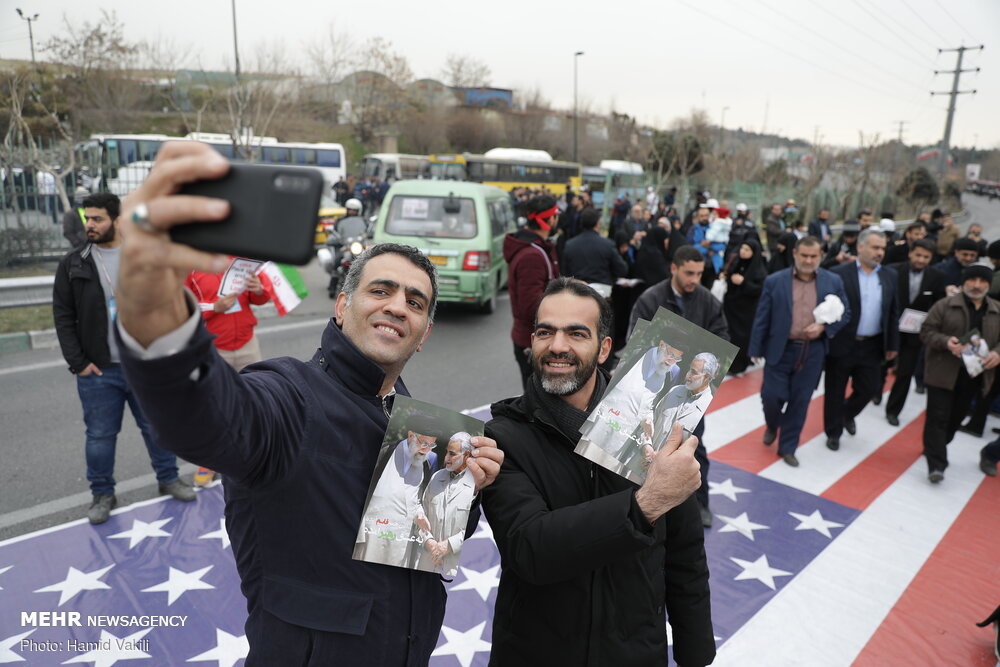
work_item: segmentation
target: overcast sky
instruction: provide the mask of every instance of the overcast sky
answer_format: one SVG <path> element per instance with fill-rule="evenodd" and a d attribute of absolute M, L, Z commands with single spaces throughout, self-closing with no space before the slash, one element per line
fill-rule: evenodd
<path fill-rule="evenodd" d="M 696 107 L 705 109 L 716 125 L 724 116 L 724 127 L 766 131 L 836 145 L 857 145 L 859 134 L 896 137 L 901 120 L 906 144 L 938 144 L 943 133 L 948 97 L 928 94 L 951 89 L 952 75 L 934 75 L 932 71 L 955 69 L 956 53 L 938 53 L 936 49 L 985 44 L 984 51 L 966 51 L 963 67 L 982 67 L 982 72 L 963 74 L 960 89 L 979 89 L 976 95 L 959 95 L 951 145 L 1000 148 L 1000 44 L 987 42 L 1000 31 L 1000 0 L 627 0 L 621 3 L 473 2 L 455 0 L 350 2 L 324 0 L 236 0 L 241 58 L 245 64 L 260 45 L 282 43 L 288 56 L 307 64 L 302 45 L 325 34 L 330 24 L 360 40 L 381 35 L 407 58 L 416 77 L 439 77 L 447 53 L 469 54 L 486 62 L 492 70 L 492 86 L 520 89 L 538 87 L 555 106 L 572 108 L 574 51 L 579 51 L 579 104 L 605 114 L 611 108 L 637 117 L 641 122 L 662 127 Z M 0 0 L 0 58 L 30 58 L 27 24 L 15 14 L 15 6 L 40 18 L 33 24 L 36 48 L 64 28 L 63 17 L 76 24 L 97 19 L 101 8 L 116 11 L 131 40 L 166 40 L 190 55 L 187 66 L 221 69 L 232 64 L 232 23 L 229 0 L 172 0 L 168 4 L 135 0 Z"/>

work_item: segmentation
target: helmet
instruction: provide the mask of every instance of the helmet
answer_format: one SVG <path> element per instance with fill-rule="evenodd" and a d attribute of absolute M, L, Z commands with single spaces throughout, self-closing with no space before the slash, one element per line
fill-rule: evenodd
<path fill-rule="evenodd" d="M 361 211 L 363 207 L 361 202 L 356 198 L 351 198 L 346 201 L 345 206 L 346 209 L 351 210 Z"/>

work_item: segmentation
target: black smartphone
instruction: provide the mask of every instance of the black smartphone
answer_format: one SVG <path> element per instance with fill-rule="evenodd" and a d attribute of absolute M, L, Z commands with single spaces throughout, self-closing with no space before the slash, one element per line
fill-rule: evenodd
<path fill-rule="evenodd" d="M 324 182 L 321 171 L 312 168 L 262 164 L 232 163 L 229 172 L 221 179 L 194 182 L 181 187 L 182 194 L 208 196 L 228 200 L 231 206 L 230 215 L 222 221 L 184 224 L 172 227 L 170 233 L 172 240 L 203 250 L 262 260 L 269 260 L 302 266 L 311 260 L 314 250 L 314 239 Z"/>

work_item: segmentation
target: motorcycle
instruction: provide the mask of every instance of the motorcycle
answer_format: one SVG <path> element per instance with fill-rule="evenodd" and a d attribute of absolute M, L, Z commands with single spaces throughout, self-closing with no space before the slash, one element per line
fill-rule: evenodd
<path fill-rule="evenodd" d="M 354 259 L 364 251 L 368 238 L 367 226 L 363 219 L 354 217 L 341 220 L 336 229 L 328 232 L 326 244 L 317 250 L 317 257 L 321 266 L 330 276 L 328 287 L 328 294 L 331 299 L 336 299 L 340 292 L 347 274 Z"/>

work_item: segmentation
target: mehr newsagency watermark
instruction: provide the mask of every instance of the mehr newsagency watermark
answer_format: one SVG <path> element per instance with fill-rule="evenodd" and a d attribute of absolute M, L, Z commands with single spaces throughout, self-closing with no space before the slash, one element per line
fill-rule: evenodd
<path fill-rule="evenodd" d="M 20 626 L 25 627 L 75 627 L 130 628 L 183 627 L 189 618 L 185 615 L 109 615 L 99 614 L 85 615 L 79 612 L 39 611 L 20 611 Z M 54 639 L 41 639 L 21 638 L 18 649 L 28 652 L 72 652 L 106 650 L 128 650 L 149 651 L 150 640 L 144 638 L 122 639 L 103 633 L 101 639 L 93 640 L 76 638 Z"/>

